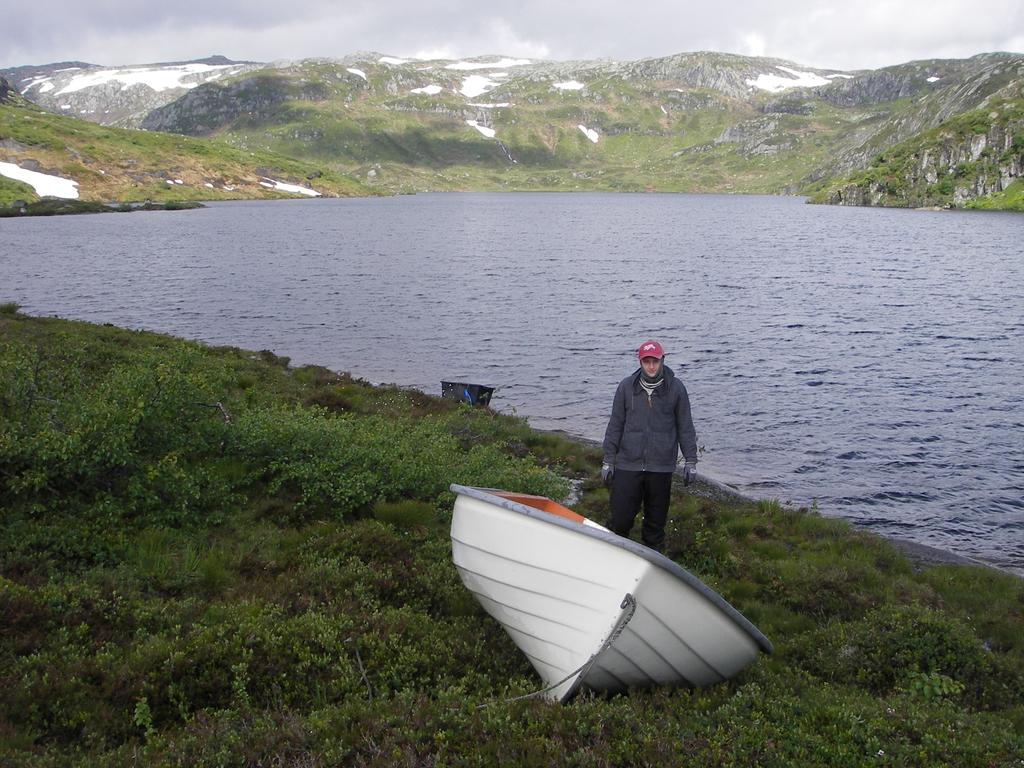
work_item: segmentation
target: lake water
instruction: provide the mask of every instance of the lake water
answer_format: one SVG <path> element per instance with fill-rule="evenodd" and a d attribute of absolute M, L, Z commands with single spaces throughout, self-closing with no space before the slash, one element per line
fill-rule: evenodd
<path fill-rule="evenodd" d="M 442 378 L 496 386 L 492 407 L 527 417 L 533 426 L 601 439 L 616 382 L 636 368 L 634 350 L 648 336 L 663 341 L 671 365 L 690 390 L 705 473 L 755 495 L 809 505 L 879 532 L 979 558 L 1024 573 L 1024 216 L 998 213 L 909 211 L 809 206 L 799 199 L 782 197 L 531 193 L 527 194 L 443 194 L 377 199 L 225 203 L 195 211 L 0 220 L 0 301 L 18 301 L 26 311 L 162 331 L 219 344 L 274 350 L 297 364 L 318 363 L 377 382 L 395 382 L 438 394 Z"/>

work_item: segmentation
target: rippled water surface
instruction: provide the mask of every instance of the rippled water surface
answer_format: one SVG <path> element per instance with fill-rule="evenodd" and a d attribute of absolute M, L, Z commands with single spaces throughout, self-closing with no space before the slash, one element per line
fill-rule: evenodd
<path fill-rule="evenodd" d="M 998 213 L 898 211 L 809 206 L 793 198 L 661 195 L 453 194 L 377 199 L 221 203 L 196 211 L 0 220 L 0 301 L 16 300 L 28 311 L 150 329 L 287 355 L 296 363 L 319 363 L 378 382 L 395 382 L 437 393 L 442 378 L 496 385 L 493 407 L 527 416 L 534 426 L 600 439 L 617 381 L 636 367 L 633 350 L 645 337 L 658 337 L 690 392 L 703 453 L 701 470 L 754 494 L 818 506 L 824 514 L 845 516 L 878 532 L 975 556 L 1024 572 L 1024 216 Z"/>

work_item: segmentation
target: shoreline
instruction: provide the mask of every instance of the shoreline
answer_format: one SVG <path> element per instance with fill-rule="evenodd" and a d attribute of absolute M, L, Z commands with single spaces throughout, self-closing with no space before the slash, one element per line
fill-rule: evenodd
<path fill-rule="evenodd" d="M 104 203 L 85 201 L 74 199 L 56 199 L 51 197 L 32 202 L 19 201 L 6 207 L 0 205 L 0 218 L 12 218 L 94 214 L 103 213 L 128 213 L 138 211 L 165 211 L 192 210 L 206 207 L 201 201 L 172 201 L 155 202 L 148 200 L 141 202 L 122 202 Z"/>
<path fill-rule="evenodd" d="M 887 541 L 909 559 L 915 568 L 948 565 L 981 567 L 1024 580 L 1024 575 L 999 565 L 941 548 L 909 540 L 886 536 L 859 525 L 854 521 L 844 517 L 823 515 L 846 521 L 855 529 Z M 713 500 L 729 500 L 756 504 L 770 499 L 751 495 L 705 474 L 698 472 L 697 479 L 697 487 L 688 487 L 688 493 Z M 576 436 L 562 430 L 545 430 L 532 428 L 539 432 L 557 435 L 576 442 L 593 447 L 601 447 L 598 441 Z M 674 474 L 681 475 L 681 470 L 677 468 Z"/>

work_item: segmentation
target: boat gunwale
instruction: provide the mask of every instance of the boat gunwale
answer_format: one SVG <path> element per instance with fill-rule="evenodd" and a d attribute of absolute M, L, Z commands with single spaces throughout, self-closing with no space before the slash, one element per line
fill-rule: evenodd
<path fill-rule="evenodd" d="M 449 488 L 454 493 L 472 498 L 527 517 L 564 528 L 622 549 L 640 557 L 678 579 L 696 591 L 720 610 L 756 642 L 763 652 L 773 654 L 774 648 L 770 640 L 733 606 L 699 579 L 677 563 L 664 555 L 633 540 L 622 537 L 603 528 L 597 528 L 568 520 L 554 514 L 499 496 L 505 491 L 463 485 L 452 483 Z"/>

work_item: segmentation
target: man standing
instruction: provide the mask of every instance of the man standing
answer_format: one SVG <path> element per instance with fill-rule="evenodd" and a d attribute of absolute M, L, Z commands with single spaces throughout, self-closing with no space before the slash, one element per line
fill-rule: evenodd
<path fill-rule="evenodd" d="M 611 488 L 609 530 L 627 538 L 637 514 L 643 505 L 642 540 L 645 545 L 658 551 L 663 549 L 673 473 L 681 450 L 685 459 L 683 478 L 686 486 L 696 477 L 697 445 L 688 394 L 683 384 L 663 362 L 664 354 L 661 344 L 652 340 L 643 343 L 638 350 L 640 368 L 620 382 L 616 391 L 603 445 L 602 481 Z"/>

